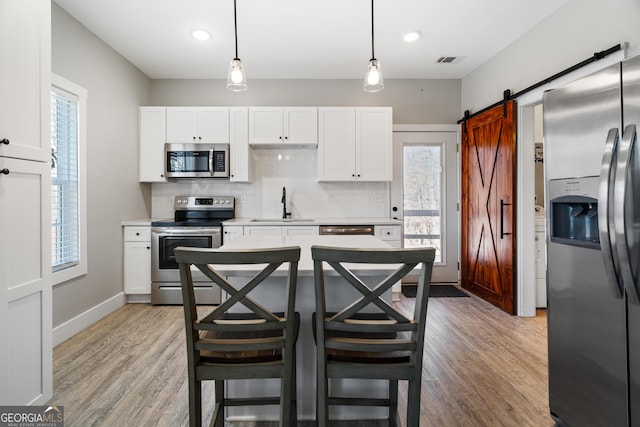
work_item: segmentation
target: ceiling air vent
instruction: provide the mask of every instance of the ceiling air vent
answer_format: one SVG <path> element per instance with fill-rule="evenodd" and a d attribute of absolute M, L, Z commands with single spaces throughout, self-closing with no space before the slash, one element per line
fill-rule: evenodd
<path fill-rule="evenodd" d="M 449 56 L 442 56 L 436 60 L 436 63 L 442 63 L 447 64 L 452 63 L 456 61 L 457 57 Z"/>

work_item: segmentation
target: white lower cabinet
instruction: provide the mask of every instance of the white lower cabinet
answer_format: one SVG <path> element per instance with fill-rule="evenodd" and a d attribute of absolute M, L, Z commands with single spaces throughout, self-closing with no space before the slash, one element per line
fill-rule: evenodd
<path fill-rule="evenodd" d="M 51 197 L 50 166 L 48 162 L 40 162 L 0 157 L 0 267 L 0 405 L 44 405 L 52 396 L 52 285 L 51 250 Z"/>
<path fill-rule="evenodd" d="M 223 233 L 222 244 L 229 242 L 239 237 L 242 237 L 244 233 L 243 226 L 229 226 L 223 225 Z"/>
<path fill-rule="evenodd" d="M 319 226 L 282 226 L 282 230 L 281 235 L 319 235 Z"/>
<path fill-rule="evenodd" d="M 391 225 L 387 226 L 374 226 L 374 232 L 375 236 L 384 241 L 393 247 L 398 248 L 402 247 L 402 236 L 401 225 Z"/>
<path fill-rule="evenodd" d="M 288 225 L 284 226 L 276 225 L 224 226 L 223 224 L 223 244 L 241 236 L 263 236 L 267 235 L 271 236 L 276 235 L 319 235 L 319 226 L 303 225 Z"/>
<path fill-rule="evenodd" d="M 126 295 L 134 295 L 139 294 L 150 295 L 151 291 L 151 238 L 150 227 L 146 226 L 124 226 L 124 290 Z"/>
<path fill-rule="evenodd" d="M 535 260 L 536 294 L 536 308 L 547 308 L 546 280 L 546 227 L 544 221 L 540 221 L 536 220 L 535 237 Z"/>

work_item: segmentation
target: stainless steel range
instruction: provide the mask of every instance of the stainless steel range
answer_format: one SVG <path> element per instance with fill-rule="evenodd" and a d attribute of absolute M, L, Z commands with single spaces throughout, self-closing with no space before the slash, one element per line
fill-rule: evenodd
<path fill-rule="evenodd" d="M 151 222 L 151 246 L 152 254 L 151 277 L 151 304 L 182 304 L 182 299 L 179 269 L 175 259 L 174 249 L 179 246 L 210 248 L 220 247 L 222 243 L 222 221 L 233 218 L 235 211 L 234 196 L 177 196 L 174 201 L 175 214 L 173 219 Z M 220 289 L 212 285 L 199 270 L 193 270 L 196 300 L 197 304 L 220 304 Z"/>

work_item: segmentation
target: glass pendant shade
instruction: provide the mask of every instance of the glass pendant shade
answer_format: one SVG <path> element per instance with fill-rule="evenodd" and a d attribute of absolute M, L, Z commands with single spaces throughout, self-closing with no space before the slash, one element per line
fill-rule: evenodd
<path fill-rule="evenodd" d="M 384 88 L 384 83 L 379 61 L 374 58 L 369 61 L 369 65 L 365 75 L 363 89 L 367 92 L 378 92 Z"/>
<path fill-rule="evenodd" d="M 230 63 L 227 79 L 227 88 L 232 91 L 243 91 L 247 90 L 247 83 L 245 71 L 242 62 L 239 58 L 234 58 Z"/>

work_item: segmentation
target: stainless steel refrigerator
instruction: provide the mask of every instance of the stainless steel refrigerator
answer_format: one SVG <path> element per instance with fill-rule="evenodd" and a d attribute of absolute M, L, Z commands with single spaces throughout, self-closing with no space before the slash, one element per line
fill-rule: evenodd
<path fill-rule="evenodd" d="M 543 104 L 544 153 L 547 217 L 549 400 L 551 414 L 560 426 L 640 426 L 640 160 L 637 133 L 640 128 L 640 57 L 635 57 L 545 94 Z"/>

